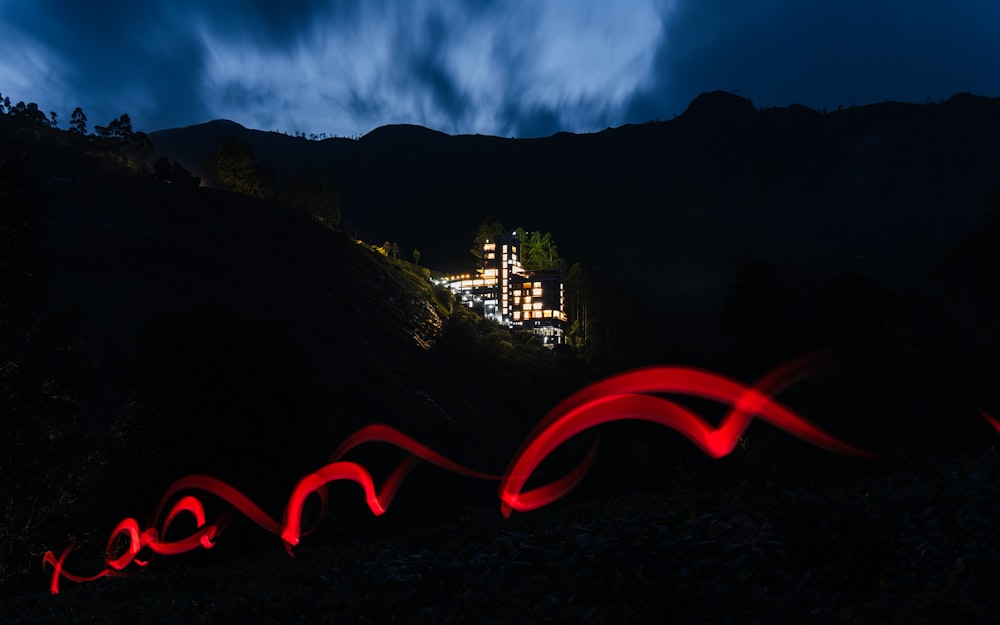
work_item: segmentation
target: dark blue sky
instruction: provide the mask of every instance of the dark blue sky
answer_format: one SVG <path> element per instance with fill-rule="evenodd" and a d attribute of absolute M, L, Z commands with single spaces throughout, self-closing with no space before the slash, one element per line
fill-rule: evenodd
<path fill-rule="evenodd" d="M 560 131 L 585 132 L 679 114 L 698 93 L 718 89 L 737 92 L 763 107 L 801 103 L 818 109 L 892 100 L 919 102 L 944 99 L 960 91 L 1000 96 L 1000 3 L 996 0 L 433 0 L 147 0 L 129 3 L 118 0 L 0 0 L 0 92 L 14 100 L 34 101 L 66 120 L 74 106 L 82 106 L 93 126 L 128 111 L 136 128 L 148 131 L 227 118 L 255 128 L 353 136 L 390 123 L 417 123 L 447 132 L 532 137 Z"/>

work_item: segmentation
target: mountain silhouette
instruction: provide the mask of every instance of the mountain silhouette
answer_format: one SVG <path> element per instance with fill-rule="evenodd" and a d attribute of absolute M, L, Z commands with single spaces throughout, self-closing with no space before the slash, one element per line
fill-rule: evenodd
<path fill-rule="evenodd" d="M 466 250 L 479 223 L 493 215 L 506 224 L 552 232 L 564 257 L 593 265 L 670 315 L 718 305 L 740 262 L 749 258 L 817 271 L 860 271 L 891 287 L 918 288 L 942 254 L 981 221 L 990 196 L 1000 185 L 1000 99 L 963 94 L 932 104 L 879 103 L 822 113 L 800 105 L 758 110 L 748 98 L 714 91 L 696 97 L 684 113 L 669 121 L 633 124 L 589 134 L 560 133 L 541 139 L 514 139 L 477 135 L 450 135 L 413 125 L 383 126 L 357 140 L 337 138 L 317 141 L 248 129 L 225 120 L 150 134 L 160 152 L 201 174 L 201 162 L 223 135 L 233 134 L 251 146 L 258 160 L 279 173 L 308 169 L 330 173 L 340 194 L 343 222 L 366 241 L 394 240 L 405 253 L 419 248 L 423 264 L 447 271 L 470 270 L 473 260 Z"/>

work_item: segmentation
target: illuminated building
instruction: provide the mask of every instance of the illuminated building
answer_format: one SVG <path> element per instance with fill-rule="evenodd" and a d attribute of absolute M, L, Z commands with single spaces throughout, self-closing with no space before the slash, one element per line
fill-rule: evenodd
<path fill-rule="evenodd" d="M 563 343 L 564 325 L 566 321 L 564 285 L 559 270 L 529 271 L 524 268 L 519 257 L 520 244 L 516 233 L 505 233 L 484 244 L 482 255 L 482 267 L 474 274 L 447 276 L 445 283 L 461 302 L 471 308 L 480 310 L 485 317 L 507 326 L 528 330 L 542 338 L 543 344 L 550 347 Z"/>

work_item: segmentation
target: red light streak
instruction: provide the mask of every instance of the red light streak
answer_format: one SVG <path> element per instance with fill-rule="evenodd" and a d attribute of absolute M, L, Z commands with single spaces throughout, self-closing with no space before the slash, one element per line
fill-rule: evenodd
<path fill-rule="evenodd" d="M 526 511 L 550 504 L 568 492 L 580 478 L 571 476 L 527 492 L 522 491 L 529 476 L 550 453 L 570 438 L 592 427 L 614 421 L 631 419 L 651 421 L 676 430 L 688 438 L 710 457 L 719 458 L 731 453 L 754 417 L 763 419 L 817 446 L 842 454 L 865 456 L 872 455 L 842 442 L 818 428 L 790 409 L 774 401 L 769 395 L 788 387 L 804 375 L 809 365 L 820 364 L 821 354 L 796 359 L 769 373 L 752 388 L 718 374 L 689 367 L 651 367 L 613 376 L 590 386 L 567 398 L 547 414 L 527 439 L 502 480 L 500 487 L 503 514 L 508 517 L 511 510 Z M 730 404 L 731 409 L 716 428 L 699 415 L 674 402 L 648 393 L 686 394 Z"/>
<path fill-rule="evenodd" d="M 88 577 L 67 572 L 65 562 L 74 545 L 57 557 L 47 551 L 42 562 L 53 567 L 50 590 L 57 595 L 61 577 L 81 584 L 105 577 L 125 575 L 129 566 L 145 567 L 150 561 L 138 559 L 144 550 L 161 555 L 176 555 L 201 548 L 210 549 L 236 512 L 281 538 L 290 554 L 301 538 L 319 526 L 328 509 L 327 485 L 344 479 L 360 485 L 371 513 L 379 517 L 387 511 L 403 480 L 421 460 L 462 476 L 498 481 L 502 513 L 508 517 L 512 510 L 527 511 L 547 505 L 564 496 L 582 480 L 597 453 L 596 442 L 579 465 L 561 479 L 527 491 L 522 490 L 533 472 L 550 453 L 572 437 L 604 423 L 632 419 L 650 421 L 679 431 L 713 459 L 730 454 L 754 418 L 762 419 L 814 445 L 838 453 L 863 456 L 871 455 L 836 439 L 770 397 L 809 373 L 808 367 L 822 363 L 820 356 L 808 356 L 791 362 L 769 373 L 752 387 L 712 372 L 687 367 L 657 366 L 611 376 L 572 395 L 550 411 L 527 438 L 503 476 L 479 472 L 452 461 L 418 441 L 384 424 L 374 424 L 361 428 L 336 447 L 328 464 L 301 478 L 292 491 L 279 523 L 239 490 L 212 476 L 191 475 L 174 482 L 162 496 L 144 530 L 134 518 L 125 518 L 113 529 L 105 550 L 105 569 Z M 408 452 L 378 490 L 369 471 L 359 463 L 342 460 L 354 447 L 373 442 L 384 442 Z M 717 428 L 690 409 L 652 393 L 691 395 L 727 404 L 731 407 Z M 202 500 L 191 494 L 183 494 L 162 517 L 168 503 L 184 491 L 201 491 L 224 501 L 230 509 L 212 522 L 208 522 Z M 162 539 L 178 516 L 193 516 L 195 531 L 180 540 L 166 541 Z M 320 498 L 321 512 L 313 528 L 302 530 L 303 510 L 310 495 Z M 1000 431 L 1000 423 L 983 413 L 989 422 Z"/>
<path fill-rule="evenodd" d="M 978 409 L 978 411 L 985 421 L 997 431 L 997 433 L 1000 433 L 1000 421 L 982 409 Z"/>

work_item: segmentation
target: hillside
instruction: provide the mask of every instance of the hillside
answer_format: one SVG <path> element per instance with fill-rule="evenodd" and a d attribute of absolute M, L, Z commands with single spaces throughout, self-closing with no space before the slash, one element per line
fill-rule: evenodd
<path fill-rule="evenodd" d="M 429 282 L 430 269 L 399 260 L 301 212 L 175 177 L 164 179 L 118 139 L 76 135 L 14 116 L 0 116 L 0 414 L 6 436 L 0 459 L 0 612 L 11 622 L 341 621 L 643 622 L 670 617 L 679 622 L 986 622 L 998 611 L 997 434 L 980 411 L 1000 415 L 998 298 L 1000 202 L 996 189 L 994 101 L 962 96 L 936 106 L 879 105 L 826 114 L 797 107 L 763 112 L 733 95 L 707 94 L 675 121 L 524 142 L 490 137 L 452 137 L 417 127 L 386 127 L 357 141 L 333 140 L 327 157 L 342 149 L 344 219 L 360 206 L 394 206 L 392 216 L 371 212 L 375 243 L 409 223 L 425 262 L 465 254 L 482 205 L 524 192 L 516 212 L 493 211 L 508 223 L 541 224 L 556 233 L 564 256 L 593 265 L 584 280 L 606 351 L 589 362 L 474 316 Z M 59 597 L 48 594 L 52 568 L 41 557 L 77 544 L 66 570 L 92 575 L 127 546 L 122 518 L 144 523 L 169 485 L 185 475 L 212 476 L 240 489 L 266 513 L 280 517 L 295 483 L 327 462 L 347 436 L 371 423 L 387 423 L 457 462 L 494 476 L 469 477 L 426 461 L 408 478 L 385 515 L 352 484 L 331 486 L 327 519 L 288 554 L 264 525 L 202 492 L 208 517 L 220 514 L 214 548 L 161 558 L 123 578 L 76 584 L 64 579 Z M 710 458 L 672 427 L 646 422 L 603 423 L 574 437 L 539 465 L 529 484 L 562 477 L 573 465 L 590 469 L 568 497 L 503 518 L 496 483 L 545 413 L 577 391 L 631 363 L 701 366 L 746 383 L 745 388 L 717 377 L 704 396 L 734 388 L 732 408 L 754 403 L 748 386 L 769 394 L 835 438 L 876 456 L 843 455 L 792 436 L 787 417 L 759 416 L 724 458 Z M 688 409 L 717 424 L 728 408 L 676 386 L 612 391 L 591 405 L 677 400 L 672 419 Z M 381 483 L 405 454 L 374 443 L 350 454 Z M 267 135 L 286 155 L 268 163 L 295 168 L 328 144 Z M 252 143 L 260 134 L 215 121 L 194 132 L 207 145 L 233 130 Z M 781 362 L 818 350 L 824 356 L 780 379 L 771 373 Z M 589 211 L 616 192 L 619 199 L 604 215 L 566 218 L 568 207 Z M 456 221 L 427 219 L 432 194 Z M 696 379 L 705 370 L 673 370 L 678 380 Z M 312 496 L 300 508 L 311 518 L 321 508 Z M 184 512 L 165 540 L 191 522 Z M 869 250 L 851 247 L 868 237 L 879 243 Z"/>
<path fill-rule="evenodd" d="M 288 483 L 323 460 L 351 432 L 374 421 L 391 424 L 430 443 L 455 447 L 456 458 L 478 457 L 499 463 L 547 407 L 586 381 L 585 366 L 564 354 L 557 355 L 454 307 L 450 293 L 433 290 L 427 269 L 393 259 L 301 215 L 225 191 L 169 184 L 128 168 L 100 141 L 44 128 L 22 128 L 2 118 L 5 145 L 24 159 L 4 162 L 4 179 L 18 179 L 20 186 L 5 185 L 12 211 L 4 214 L 2 340 L 4 403 L 0 407 L 8 437 L 0 481 L 7 512 L 0 580 L 25 585 L 24 570 L 37 571 L 44 541 L 68 542 L 81 534 L 88 541 L 128 510 L 145 509 L 171 481 L 190 473 L 204 473 L 252 487 L 264 503 L 284 497 Z M 532 406 L 511 419 L 498 410 L 504 398 L 495 391 L 497 382 L 518 387 Z"/>
<path fill-rule="evenodd" d="M 311 141 L 251 130 L 223 121 L 151 134 L 160 151 L 195 169 L 220 137 L 232 132 L 251 146 L 258 159 L 279 171 L 307 167 L 332 173 L 341 197 L 343 223 L 367 239 L 398 241 L 402 250 L 420 249 L 426 264 L 450 271 L 467 270 L 471 261 L 463 244 L 487 216 L 556 234 L 565 258 L 585 262 L 656 311 L 636 319 L 640 325 L 659 323 L 683 327 L 699 341 L 711 341 L 727 284 L 736 278 L 741 261 L 750 258 L 796 269 L 824 272 L 860 271 L 890 288 L 927 290 L 926 276 L 942 255 L 983 218 L 989 195 L 1000 188 L 1000 157 L 994 148 L 1000 141 L 1000 100 L 960 94 L 942 103 L 916 105 L 888 102 L 823 113 L 800 106 L 758 110 L 745 98 L 717 91 L 697 97 L 683 114 L 673 120 L 621 127 L 584 135 L 561 133 L 542 139 L 521 140 L 484 136 L 452 136 L 411 126 L 383 126 L 358 140 L 338 139 Z"/>

